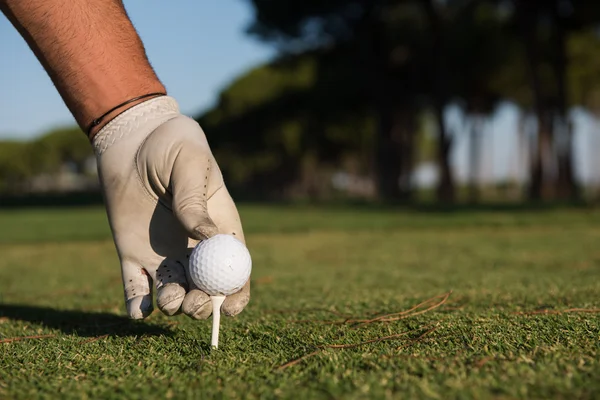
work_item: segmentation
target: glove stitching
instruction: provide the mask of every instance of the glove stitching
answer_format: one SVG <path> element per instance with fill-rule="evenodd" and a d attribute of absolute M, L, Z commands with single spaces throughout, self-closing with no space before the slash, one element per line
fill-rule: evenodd
<path fill-rule="evenodd" d="M 151 109 L 144 113 L 139 114 L 139 119 L 132 123 L 127 123 L 122 126 L 115 126 L 115 131 L 118 131 L 119 135 L 114 137 L 115 132 L 109 132 L 104 140 L 101 144 L 100 148 L 97 148 L 98 155 L 102 155 L 109 148 L 125 136 L 138 129 L 143 123 L 147 123 L 149 121 L 148 114 L 154 114 L 155 110 Z M 169 120 L 169 118 L 162 122 L 159 118 L 157 121 L 161 121 L 159 125 Z M 109 139 L 113 139 L 110 143 L 106 143 Z M 152 131 L 152 128 L 147 129 Z"/>
<path fill-rule="evenodd" d="M 140 104 L 140 105 L 133 107 L 118 117 L 112 120 L 98 133 L 97 138 L 103 143 L 99 143 L 99 145 L 103 144 L 107 141 L 114 135 L 115 131 L 123 132 L 123 129 L 118 129 L 129 124 L 139 123 L 140 118 L 135 117 L 145 117 L 150 112 L 160 111 L 162 108 L 166 111 L 171 111 L 171 106 L 174 104 L 168 104 L 175 101 L 171 99 L 168 103 L 163 101 L 155 101 L 159 99 L 154 99 Z M 125 116 L 129 116 L 136 111 L 141 113 L 131 118 L 124 118 Z M 115 138 L 111 144 L 112 144 L 119 138 Z M 177 111 L 175 104 L 175 111 Z M 166 99 L 160 99 L 161 100 L 168 100 Z"/>
<path fill-rule="evenodd" d="M 168 120 L 173 118 L 179 114 L 178 106 L 174 99 L 168 97 L 162 98 L 162 97 L 147 101 L 133 107 L 111 121 L 94 137 L 93 144 L 98 156 L 100 155 L 124 136 L 139 128 L 141 124 L 150 121 L 152 116 L 158 121 L 165 118 Z M 155 114 L 159 114 L 158 118 Z"/>
<path fill-rule="evenodd" d="M 100 154 L 103 152 L 119 138 L 124 134 L 124 129 L 120 130 L 121 135 L 117 138 L 118 137 L 112 137 L 118 132 L 117 126 L 120 121 L 114 121 L 109 122 L 106 127 L 106 131 L 102 132 L 97 135 L 97 140 L 95 140 L 96 148 Z M 145 116 L 145 112 L 139 115 L 141 117 Z M 112 142 L 109 144 L 106 143 L 112 138 Z M 138 120 L 135 120 L 134 123 L 138 123 Z"/>

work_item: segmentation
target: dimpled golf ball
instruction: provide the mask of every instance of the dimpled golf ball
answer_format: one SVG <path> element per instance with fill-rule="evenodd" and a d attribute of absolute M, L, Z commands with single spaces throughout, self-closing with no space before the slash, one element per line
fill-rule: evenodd
<path fill-rule="evenodd" d="M 192 251 L 189 262 L 191 279 L 199 289 L 212 296 L 222 295 L 227 296 L 237 292 L 242 288 L 250 277 L 251 269 L 251 259 L 249 251 L 243 243 L 231 235 L 219 234 L 199 243 Z"/>

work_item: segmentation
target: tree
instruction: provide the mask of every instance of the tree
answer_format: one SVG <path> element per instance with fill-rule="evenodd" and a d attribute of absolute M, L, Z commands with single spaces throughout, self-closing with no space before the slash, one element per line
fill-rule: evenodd
<path fill-rule="evenodd" d="M 15 141 L 2 141 L 0 144 L 0 192 L 4 192 L 8 191 L 17 192 L 23 190 L 23 183 L 32 176 L 32 169 L 29 160 L 27 149 L 27 143 Z"/>
<path fill-rule="evenodd" d="M 574 175 L 572 148 L 572 135 L 571 124 L 568 118 L 569 97 L 568 80 L 569 62 L 567 44 L 571 35 L 600 21 L 600 6 L 596 3 L 583 0 L 513 0 L 516 21 L 520 35 L 523 40 L 531 90 L 533 97 L 533 107 L 538 123 L 537 144 L 531 171 L 529 196 L 532 200 L 554 196 L 564 198 L 575 199 L 579 197 Z"/>
<path fill-rule="evenodd" d="M 376 121 L 376 138 L 375 153 L 378 188 L 381 197 L 387 199 L 401 199 L 410 196 L 410 179 L 404 178 L 410 174 L 413 136 L 410 126 L 416 126 L 416 117 L 420 104 L 415 100 L 420 96 L 414 91 L 424 87 L 423 81 L 427 78 L 418 64 L 423 58 L 418 56 L 423 50 L 421 41 L 422 37 L 421 12 L 417 4 L 409 1 L 373 1 L 369 2 L 356 0 L 324 2 L 314 1 L 300 1 L 276 2 L 265 0 L 251 0 L 256 12 L 256 18 L 250 28 L 251 33 L 279 48 L 282 54 L 298 54 L 316 49 L 323 51 L 327 56 L 320 59 L 316 91 L 322 85 L 345 88 L 344 94 L 363 102 L 362 109 L 372 111 Z M 342 77 L 346 78 L 344 82 L 331 73 L 331 66 L 335 66 Z M 331 85 L 331 79 L 339 83 Z M 337 101 L 344 98 L 338 94 Z"/>
<path fill-rule="evenodd" d="M 431 91 L 434 113 L 437 122 L 438 138 L 438 163 L 440 174 L 440 178 L 437 191 L 438 199 L 444 202 L 453 202 L 455 199 L 455 194 L 454 181 L 450 165 L 451 137 L 447 131 L 446 125 L 444 119 L 444 110 L 449 101 L 450 96 L 448 88 L 448 77 L 446 71 L 447 67 L 446 46 L 444 39 L 446 31 L 446 25 L 439 9 L 444 7 L 443 5 L 432 0 L 421 0 L 421 4 L 427 17 L 429 26 L 431 46 L 430 47 L 431 54 L 428 61 L 432 86 Z"/>
<path fill-rule="evenodd" d="M 279 49 L 278 59 L 243 78 L 225 91 L 216 109 L 200 119 L 219 130 L 217 151 L 230 160 L 239 177 L 251 175 L 256 187 L 280 186 L 303 175 L 302 167 L 309 159 L 322 165 L 339 163 L 351 151 L 367 163 L 371 160 L 380 198 L 389 200 L 408 199 L 411 193 L 411 180 L 420 115 L 427 112 L 435 116 L 437 136 L 437 161 L 440 173 L 438 199 L 450 203 L 455 197 L 454 181 L 449 160 L 454 138 L 458 133 L 449 131 L 443 116 L 449 105 L 460 104 L 471 125 L 471 174 L 478 170 L 483 122 L 501 100 L 513 101 L 535 116 L 538 123 L 531 168 L 529 193 L 532 200 L 555 195 L 572 198 L 576 195 L 572 155 L 572 135 L 568 129 L 570 72 L 573 67 L 568 58 L 570 37 L 597 22 L 600 8 L 582 0 L 336 0 L 324 2 L 314 0 L 278 2 L 270 0 L 249 0 L 257 12 L 248 32 Z M 238 155 L 244 153 L 253 160 L 242 167 Z M 471 185 L 471 200 L 477 200 L 476 186 Z"/>
<path fill-rule="evenodd" d="M 488 2 L 471 2 L 460 6 L 452 19 L 453 23 L 447 29 L 447 35 L 451 40 L 448 46 L 452 94 L 462 107 L 467 119 L 469 149 L 468 153 L 469 183 L 468 197 L 471 202 L 477 202 L 479 198 L 479 174 L 481 169 L 483 133 L 487 116 L 493 112 L 496 106 L 502 99 L 501 88 L 496 85 L 505 63 L 513 61 L 512 49 L 514 45 L 505 34 L 503 30 L 503 18 L 496 5 Z"/>
<path fill-rule="evenodd" d="M 69 164 L 79 173 L 84 172 L 85 163 L 93 154 L 93 150 L 84 134 L 75 126 L 55 129 L 40 137 L 30 141 L 5 141 L 0 144 L 0 191 L 19 192 L 27 189 L 29 181 L 34 177 L 41 174 L 51 175 L 59 172 L 65 165 Z"/>
<path fill-rule="evenodd" d="M 264 197 L 282 197 L 295 185 L 309 185 L 311 162 L 323 166 L 340 164 L 349 157 L 359 159 L 366 165 L 370 164 L 372 146 L 371 139 L 371 118 L 362 107 L 363 96 L 355 95 L 356 87 L 344 85 L 343 69 L 334 64 L 339 57 L 321 51 L 290 56 L 256 68 L 241 76 L 222 92 L 217 106 L 197 119 L 209 134 L 211 144 L 231 187 L 238 191 L 243 190 L 242 196 L 249 197 L 249 190 Z M 305 192 L 313 190 L 306 187 Z"/>

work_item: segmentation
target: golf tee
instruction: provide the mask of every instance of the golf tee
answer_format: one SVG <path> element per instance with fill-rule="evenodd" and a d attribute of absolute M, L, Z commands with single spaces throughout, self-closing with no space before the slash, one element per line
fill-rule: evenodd
<path fill-rule="evenodd" d="M 212 327 L 211 346 L 217 348 L 218 348 L 219 337 L 220 321 L 220 312 L 221 306 L 225 300 L 225 296 L 211 296 L 211 300 L 213 309 L 212 313 L 213 317 L 212 322 Z"/>

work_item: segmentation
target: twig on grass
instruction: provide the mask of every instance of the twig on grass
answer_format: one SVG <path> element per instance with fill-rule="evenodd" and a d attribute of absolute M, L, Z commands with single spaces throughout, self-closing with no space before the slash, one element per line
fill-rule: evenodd
<path fill-rule="evenodd" d="M 570 313 L 600 313 L 600 308 L 591 309 L 577 308 L 570 308 L 572 309 L 558 310 L 551 310 L 547 309 L 527 312 L 514 312 L 511 314 L 518 315 L 523 315 L 527 316 L 534 315 L 554 315 Z"/>
<path fill-rule="evenodd" d="M 322 350 L 321 348 L 310 353 L 304 355 L 298 358 L 281 365 L 276 369 L 281 370 L 282 370 L 297 364 L 301 362 L 305 359 L 315 355 L 321 352 Z"/>
<path fill-rule="evenodd" d="M 397 350 L 399 350 L 410 346 L 411 345 L 424 340 L 425 336 L 436 330 L 438 326 L 434 326 L 421 334 L 421 335 L 416 338 L 409 340 L 409 342 L 405 344 L 398 347 L 397 346 Z"/>
<path fill-rule="evenodd" d="M 342 320 L 326 320 L 322 321 L 311 319 L 295 320 L 289 322 L 291 323 L 315 323 L 315 322 L 328 325 L 356 325 L 352 328 L 359 328 L 371 323 L 380 322 L 392 322 L 420 315 L 440 307 L 445 304 L 452 293 L 452 290 L 450 292 L 432 297 L 420 303 L 405 311 L 382 315 L 374 318 L 366 319 L 353 319 L 347 316 Z M 330 310 L 322 310 L 325 311 L 334 312 Z M 428 306 L 427 308 L 423 309 L 421 308 Z M 433 302 L 437 300 L 434 304 Z"/>
<path fill-rule="evenodd" d="M 304 312 L 325 312 L 341 317 L 345 318 L 349 318 L 352 316 L 338 311 L 324 308 L 306 308 L 304 309 L 299 309 L 277 310 L 270 310 L 263 313 L 266 314 L 288 314 Z M 296 322 L 295 320 L 290 322 Z"/>
<path fill-rule="evenodd" d="M 352 319 L 348 316 L 340 315 L 345 317 L 345 320 L 330 321 L 304 320 L 290 321 L 295 323 L 304 322 L 308 322 L 339 325 L 352 324 L 354 329 L 376 322 L 390 322 L 408 318 L 426 313 L 441 306 L 446 303 L 452 292 L 449 292 L 444 294 L 435 296 L 420 303 L 405 311 L 382 315 L 374 318 L 366 319 Z M 352 344 L 329 344 L 317 346 L 316 350 L 313 351 L 279 366 L 277 369 L 282 370 L 297 364 L 308 358 L 318 354 L 326 349 L 347 349 L 384 341 L 397 339 L 408 334 L 415 332 L 417 329 L 410 331 L 372 339 L 363 342 Z M 406 344 L 397 348 L 397 350 L 419 341 L 436 329 L 438 324 L 436 326 L 430 325 L 424 328 L 420 328 L 417 330 L 428 329 L 418 337 L 411 340 Z M 321 309 L 315 309 L 321 311 L 327 311 L 336 314 L 340 314 L 331 310 Z"/>
<path fill-rule="evenodd" d="M 105 338 L 109 336 L 109 334 L 105 334 L 103 335 L 91 338 L 87 340 L 83 341 L 79 343 L 80 345 L 89 343 Z"/>
<path fill-rule="evenodd" d="M 358 343 L 352 344 L 329 344 L 318 346 L 317 349 L 300 357 L 279 366 L 277 369 L 282 370 L 297 364 L 308 358 L 318 354 L 324 350 L 329 349 L 347 349 L 359 347 L 364 345 L 397 339 L 403 336 L 405 336 L 416 331 L 417 329 L 383 337 L 379 337 Z M 432 327 L 414 339 L 410 340 L 409 344 L 415 343 L 423 338 L 423 337 L 437 329 L 437 325 Z M 402 348 L 404 346 L 401 346 L 396 349 Z"/>
<path fill-rule="evenodd" d="M 349 321 L 346 323 L 357 323 L 355 329 L 371 323 L 378 322 L 391 322 L 423 314 L 439 307 L 446 303 L 452 292 L 448 292 L 448 293 L 430 298 L 406 311 L 384 315 L 367 320 L 361 320 Z M 441 298 L 441 300 L 422 310 L 419 309 L 431 303 L 435 300 Z"/>
<path fill-rule="evenodd" d="M 50 335 L 38 335 L 28 336 L 16 337 L 12 338 L 0 339 L 0 344 L 5 343 L 10 343 L 12 342 L 25 340 L 32 339 L 38 339 L 51 338 L 57 336 L 53 334 L 48 334 Z"/>
<path fill-rule="evenodd" d="M 495 359 L 495 356 L 489 356 L 479 359 L 478 361 L 474 363 L 474 366 L 478 368 L 481 368 L 486 364 L 491 361 Z"/>

